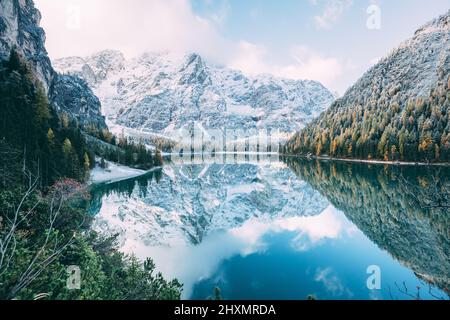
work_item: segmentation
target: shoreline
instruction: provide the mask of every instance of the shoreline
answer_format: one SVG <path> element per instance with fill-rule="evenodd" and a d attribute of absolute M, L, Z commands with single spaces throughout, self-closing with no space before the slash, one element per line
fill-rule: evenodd
<path fill-rule="evenodd" d="M 89 180 L 87 185 L 92 186 L 115 183 L 124 181 L 138 178 L 144 176 L 148 174 L 163 169 L 160 166 L 154 167 L 148 170 L 135 169 L 130 167 L 119 165 L 112 163 L 114 167 L 112 171 L 105 170 L 101 170 L 100 177 L 95 177 L 95 173 Z M 118 174 L 116 173 L 114 169 L 119 169 L 126 170 Z"/>
<path fill-rule="evenodd" d="M 416 162 L 394 161 L 373 160 L 355 159 L 335 158 L 320 156 L 316 156 L 294 155 L 280 154 L 280 157 L 298 158 L 314 160 L 333 161 L 345 162 L 362 163 L 378 165 L 385 165 L 408 166 L 430 166 L 445 167 L 449 167 L 450 163 L 434 163 Z"/>

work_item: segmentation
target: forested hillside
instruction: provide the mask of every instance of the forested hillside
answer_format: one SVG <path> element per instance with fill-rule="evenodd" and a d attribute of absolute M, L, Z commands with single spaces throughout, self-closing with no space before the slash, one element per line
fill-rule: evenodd
<path fill-rule="evenodd" d="M 122 137 L 114 137 L 108 130 L 101 112 L 100 102 L 81 78 L 58 75 L 53 69 L 45 48 L 45 33 L 39 26 L 40 14 L 32 1 L 0 0 L 0 252 L 0 299 L 172 299 L 180 297 L 181 287 L 177 281 L 168 282 L 155 272 L 155 267 L 151 260 L 141 261 L 124 255 L 117 250 L 115 236 L 104 238 L 90 231 L 90 216 L 87 211 L 90 195 L 84 182 L 88 180 L 90 170 L 95 164 L 96 156 L 131 166 L 148 169 L 160 163 L 160 159 L 152 154 L 143 143 L 133 143 Z M 70 279 L 75 275 L 69 266 L 76 266 L 79 271 L 79 281 Z"/>
<path fill-rule="evenodd" d="M 0 127 L 0 137 L 23 158 L 23 165 L 35 175 L 39 177 L 39 183 L 41 187 L 46 187 L 52 184 L 60 177 L 74 178 L 81 181 L 85 179 L 94 163 L 94 155 L 88 151 L 81 133 L 76 123 L 65 115 L 58 116 L 50 106 L 43 88 L 30 69 L 21 59 L 18 53 L 13 50 L 9 60 L 0 65 L 0 101 L 2 116 Z"/>
<path fill-rule="evenodd" d="M 83 133 L 77 122 L 63 113 L 59 114 L 48 101 L 42 85 L 31 68 L 16 51 L 12 50 L 9 59 L 0 64 L 0 109 L 1 113 L 0 130 L 0 299 L 175 299 L 180 297 L 181 285 L 176 281 L 168 282 L 155 272 L 155 266 L 151 260 L 143 262 L 120 253 L 116 248 L 116 236 L 104 238 L 90 231 L 90 217 L 86 210 L 90 196 L 84 183 L 95 160 L 95 151 L 88 147 Z M 110 153 L 121 158 L 121 162 L 148 167 L 154 166 L 151 154 L 143 145 L 135 145 L 122 138 L 117 144 L 115 153 Z M 70 266 L 77 266 L 80 271 L 79 287 L 70 287 Z M 104 140 L 117 139 L 105 133 Z"/>
<path fill-rule="evenodd" d="M 324 156 L 339 158 L 413 161 L 434 162 L 450 162 L 450 11 L 417 31 L 413 38 L 407 41 L 371 69 L 341 98 L 334 102 L 330 108 L 303 130 L 296 134 L 284 147 L 284 152 L 288 154 Z"/>

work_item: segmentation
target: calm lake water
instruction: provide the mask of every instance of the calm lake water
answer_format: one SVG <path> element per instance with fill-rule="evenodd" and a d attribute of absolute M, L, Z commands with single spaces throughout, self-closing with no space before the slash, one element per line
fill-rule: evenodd
<path fill-rule="evenodd" d="M 249 159 L 237 159 L 234 164 L 220 164 L 184 161 L 166 162 L 163 170 L 151 173 L 140 178 L 94 187 L 91 210 L 96 216 L 93 227 L 103 232 L 118 233 L 121 249 L 142 258 L 152 257 L 159 270 L 168 278 L 176 278 L 184 284 L 183 299 L 207 299 L 218 286 L 224 299 L 306 299 L 311 293 L 319 299 L 412 299 L 418 296 L 423 299 L 448 298 L 450 279 L 450 259 L 449 168 L 405 167 L 308 161 L 267 159 L 248 163 Z M 380 287 L 373 281 L 368 282 L 376 287 L 367 286 L 368 278 L 374 273 L 370 270 L 380 270 Z"/>

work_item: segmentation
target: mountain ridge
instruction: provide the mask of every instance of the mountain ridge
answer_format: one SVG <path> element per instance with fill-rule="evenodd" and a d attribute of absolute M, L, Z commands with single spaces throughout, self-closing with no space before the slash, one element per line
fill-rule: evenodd
<path fill-rule="evenodd" d="M 181 54 L 171 53 L 146 53 L 131 59 L 127 59 L 117 50 L 106 50 L 84 58 L 72 57 L 58 59 L 53 62 L 56 69 L 65 74 L 73 74 L 84 78 L 91 86 L 102 102 L 104 113 L 109 119 L 118 124 L 135 129 L 145 129 L 155 132 L 169 133 L 192 121 L 201 121 L 205 127 L 217 129 L 225 127 L 248 130 L 257 129 L 278 130 L 291 133 L 308 122 L 326 108 L 334 99 L 334 95 L 318 81 L 282 79 L 267 75 L 250 78 L 239 71 L 212 64 L 196 53 Z"/>
<path fill-rule="evenodd" d="M 335 101 L 329 109 L 305 128 L 293 136 L 284 147 L 284 152 L 288 154 L 325 156 L 355 159 L 369 159 L 397 161 L 450 161 L 450 123 L 448 119 L 450 106 L 450 10 L 447 13 L 433 20 L 417 30 L 413 37 L 405 41 L 379 62 L 371 68 L 340 98 Z"/>

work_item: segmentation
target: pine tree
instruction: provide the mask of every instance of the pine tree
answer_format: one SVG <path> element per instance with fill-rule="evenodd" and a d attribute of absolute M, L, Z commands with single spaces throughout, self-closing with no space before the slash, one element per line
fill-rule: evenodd
<path fill-rule="evenodd" d="M 68 116 L 69 115 L 63 114 L 61 117 L 61 121 L 63 128 L 67 129 L 69 126 L 70 120 Z"/>
<path fill-rule="evenodd" d="M 322 155 L 328 151 L 330 157 L 337 157 L 357 159 L 365 159 L 417 161 L 449 162 L 450 156 L 448 151 L 450 147 L 447 135 L 450 131 L 450 88 L 448 88 L 448 78 L 440 80 L 427 97 L 423 96 L 415 97 L 402 101 L 401 85 L 391 89 L 388 94 L 378 92 L 375 99 L 366 99 L 364 105 L 356 104 L 338 99 L 327 111 L 301 131 L 292 137 L 284 147 L 283 151 L 290 154 L 300 154 L 304 156 L 309 154 Z"/>
<path fill-rule="evenodd" d="M 50 144 L 53 144 L 55 139 L 55 135 L 52 129 L 50 127 L 47 132 L 47 138 Z"/>
<path fill-rule="evenodd" d="M 7 66 L 10 71 L 23 71 L 22 62 L 22 60 L 19 55 L 15 47 L 11 49 L 10 53 L 10 57 L 8 61 Z"/>
<path fill-rule="evenodd" d="M 35 107 L 36 119 L 41 127 L 45 126 L 50 118 L 50 113 L 48 100 L 42 85 L 38 85 L 36 92 L 35 103 Z"/>
<path fill-rule="evenodd" d="M 158 167 L 164 166 L 163 165 L 163 158 L 160 150 L 158 149 L 157 149 L 155 154 L 154 165 Z"/>
<path fill-rule="evenodd" d="M 86 180 L 89 176 L 90 166 L 91 168 L 90 160 L 89 156 L 87 152 L 85 152 L 84 155 L 84 164 L 83 162 L 85 174 L 85 178 Z"/>
<path fill-rule="evenodd" d="M 102 157 L 101 159 L 100 166 L 102 169 L 106 169 L 107 167 L 107 163 L 106 163 L 104 158 Z"/>
<path fill-rule="evenodd" d="M 67 177 L 69 177 L 77 179 L 82 179 L 83 177 L 84 176 L 80 174 L 80 168 L 78 159 L 70 141 L 67 137 L 64 141 L 62 148 L 63 154 L 64 155 L 65 167 L 66 171 L 65 172 Z"/>
<path fill-rule="evenodd" d="M 63 152 L 65 156 L 69 156 L 72 152 L 72 145 L 70 140 L 66 138 L 64 141 L 63 145 L 62 149 L 63 147 Z"/>

